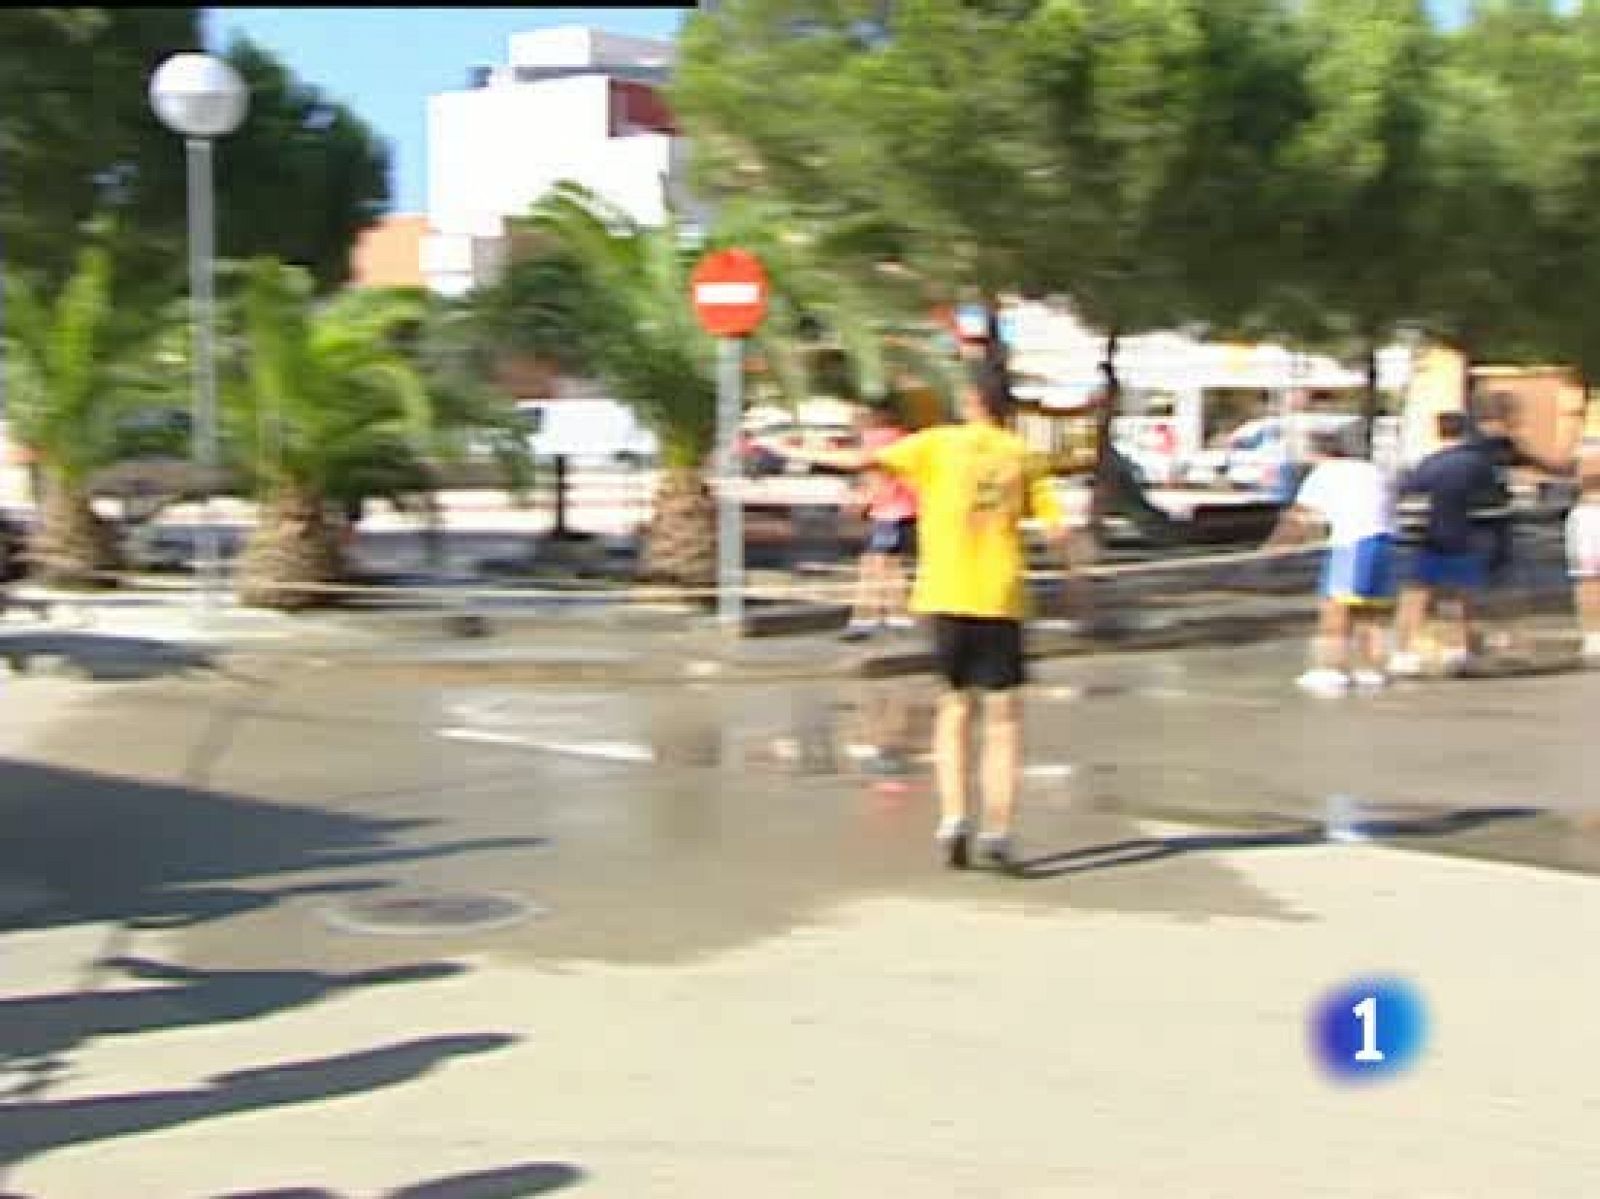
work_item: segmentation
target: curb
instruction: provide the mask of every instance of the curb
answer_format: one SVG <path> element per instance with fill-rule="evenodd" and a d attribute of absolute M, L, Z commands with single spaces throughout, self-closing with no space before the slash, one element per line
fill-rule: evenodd
<path fill-rule="evenodd" d="M 933 673 L 935 665 L 932 652 L 919 647 L 864 654 L 818 654 L 773 661 L 744 660 L 708 640 L 700 653 L 684 645 L 679 656 L 541 661 L 531 658 L 488 659 L 353 655 L 340 657 L 337 668 L 374 677 L 450 683 L 558 684 L 603 682 L 617 684 L 654 685 L 884 679 Z M 1030 638 L 1029 661 L 1043 661 L 1111 653 L 1149 653 L 1209 645 L 1248 644 L 1301 634 L 1315 626 L 1317 607 L 1313 599 L 1268 612 L 1214 614 L 1201 617 L 1112 624 L 1080 635 L 1039 630 Z M 1569 610 L 1571 600 L 1565 591 L 1550 591 L 1506 607 L 1506 616 L 1563 614 Z"/>

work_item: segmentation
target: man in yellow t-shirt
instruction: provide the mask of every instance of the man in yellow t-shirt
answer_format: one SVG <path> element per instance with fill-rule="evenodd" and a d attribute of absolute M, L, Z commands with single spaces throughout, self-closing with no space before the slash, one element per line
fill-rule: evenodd
<path fill-rule="evenodd" d="M 1026 608 L 1026 549 L 1021 524 L 1029 516 L 1041 521 L 1061 543 L 1066 539 L 1063 514 L 1047 478 L 1032 462 L 1025 443 L 1007 428 L 1012 404 L 1000 374 L 982 363 L 973 365 L 963 403 L 964 423 L 925 429 L 878 451 L 816 453 L 806 458 L 842 470 L 880 469 L 903 478 L 919 493 L 918 572 L 910 609 L 932 620 L 938 671 L 946 683 L 936 722 L 934 752 L 941 811 L 938 839 L 951 866 L 966 867 L 969 855 L 968 759 L 975 691 L 983 691 L 982 821 L 978 838 L 979 857 L 1005 870 L 1013 866 L 1010 840 L 1021 768 L 1021 720 L 1019 690 L 1026 678 L 1022 629 Z"/>

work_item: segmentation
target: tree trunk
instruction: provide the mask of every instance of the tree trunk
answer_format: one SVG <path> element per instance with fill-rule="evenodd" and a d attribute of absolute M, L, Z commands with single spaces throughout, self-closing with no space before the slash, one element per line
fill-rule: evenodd
<path fill-rule="evenodd" d="M 1106 338 L 1105 359 L 1101 366 L 1103 383 L 1095 412 L 1095 463 L 1091 499 L 1091 525 L 1096 541 L 1100 539 L 1104 520 L 1111 510 L 1114 501 L 1115 475 L 1113 468 L 1113 424 L 1120 408 L 1122 386 L 1117 369 L 1117 360 L 1120 344 L 1119 332 L 1113 329 Z"/>
<path fill-rule="evenodd" d="M 1365 348 L 1365 382 L 1363 395 L 1362 416 L 1364 451 L 1367 457 L 1372 458 L 1375 442 L 1375 427 L 1381 411 L 1381 395 L 1379 385 L 1378 342 L 1375 337 L 1368 337 Z"/>
<path fill-rule="evenodd" d="M 46 471 L 41 521 L 30 553 L 33 576 L 49 586 L 73 588 L 113 587 L 116 581 L 106 576 L 121 569 L 120 548 L 115 530 L 94 512 L 88 494 L 81 485 L 53 478 Z"/>
<path fill-rule="evenodd" d="M 333 596 L 299 588 L 306 584 L 335 584 L 345 578 L 345 564 L 337 530 L 330 524 L 323 499 L 315 493 L 289 488 L 265 504 L 239 564 L 238 593 L 241 604 L 292 612 L 331 603 Z"/>
<path fill-rule="evenodd" d="M 669 467 L 664 471 L 657 489 L 652 516 L 645 530 L 641 573 L 647 581 L 682 587 L 710 588 L 716 580 L 716 505 L 703 474 L 695 468 Z"/>

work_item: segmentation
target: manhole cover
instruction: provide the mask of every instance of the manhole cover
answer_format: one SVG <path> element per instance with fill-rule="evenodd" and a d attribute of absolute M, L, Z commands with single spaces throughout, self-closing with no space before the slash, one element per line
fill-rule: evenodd
<path fill-rule="evenodd" d="M 430 935 L 493 931 L 545 914 L 544 908 L 506 893 L 436 892 L 431 893 L 356 899 L 327 907 L 322 912 L 324 920 L 337 931 L 374 935 Z"/>

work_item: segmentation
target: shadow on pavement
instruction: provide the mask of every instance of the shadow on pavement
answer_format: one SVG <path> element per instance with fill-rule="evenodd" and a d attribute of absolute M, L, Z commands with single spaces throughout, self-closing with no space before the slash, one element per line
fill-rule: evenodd
<path fill-rule="evenodd" d="M 460 1175 L 423 1182 L 385 1193 L 382 1199 L 529 1199 L 574 1185 L 585 1178 L 582 1170 L 560 1163 L 534 1163 Z M 280 1190 L 230 1193 L 215 1199 L 346 1199 L 336 1193 L 318 1188 L 289 1188 Z"/>
<path fill-rule="evenodd" d="M 6 661 L 16 673 L 31 673 L 40 662 L 47 662 L 54 668 L 59 664 L 74 678 L 104 682 L 144 680 L 214 668 L 213 656 L 199 649 L 153 639 L 76 631 L 32 631 L 0 631 L 0 660 Z"/>
<path fill-rule="evenodd" d="M 396 844 L 396 838 L 436 824 L 434 819 L 379 818 L 280 804 L 181 786 L 148 784 L 129 779 L 0 758 L 0 930 L 103 920 L 138 927 L 184 927 L 269 906 L 289 896 L 376 890 L 382 883 L 355 880 L 293 884 L 278 888 L 238 886 L 233 880 L 311 871 L 356 870 L 485 850 L 543 845 L 540 837 L 498 837 L 414 845 Z"/>
<path fill-rule="evenodd" d="M 28 1080 L 12 1091 L 11 1096 L 35 1094 L 69 1066 L 65 1056 L 90 1039 L 253 1020 L 317 1002 L 351 989 L 449 978 L 464 972 L 464 967 L 449 963 L 426 963 L 381 970 L 331 974 L 312 970 L 203 970 L 135 957 L 116 957 L 98 964 L 135 980 L 173 985 L 132 990 L 92 990 L 0 1000 L 0 1068 L 18 1068 Z"/>
<path fill-rule="evenodd" d="M 517 1040 L 505 1034 L 478 1034 L 421 1039 L 361 1052 L 217 1075 L 206 1085 L 177 1090 L 52 1101 L 20 1101 L 0 1105 L 0 1164 L 10 1165 L 58 1149 L 181 1126 L 214 1117 L 306 1103 L 364 1093 L 418 1079 L 450 1059 L 504 1049 Z"/>
<path fill-rule="evenodd" d="M 1306 821 L 1289 828 L 1256 832 L 1188 834 L 1167 837 L 1139 838 L 1081 848 L 1032 858 L 1018 863 L 1015 871 L 1021 878 L 1037 880 L 1117 867 L 1149 863 L 1199 852 L 1277 848 L 1323 844 L 1330 838 L 1322 823 Z M 1414 837 L 1445 837 L 1504 821 L 1532 818 L 1541 815 L 1540 809 L 1521 807 L 1467 809 L 1420 817 L 1351 821 L 1344 831 L 1355 839 L 1378 841 Z"/>

